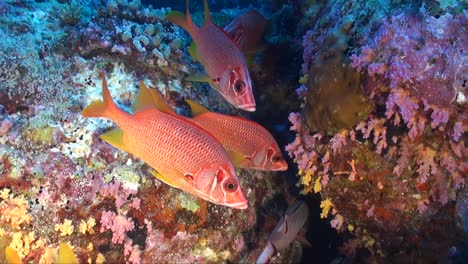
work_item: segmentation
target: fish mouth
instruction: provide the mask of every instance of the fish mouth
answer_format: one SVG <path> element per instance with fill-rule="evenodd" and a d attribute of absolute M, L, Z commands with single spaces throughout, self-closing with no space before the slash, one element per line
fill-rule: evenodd
<path fill-rule="evenodd" d="M 243 210 L 248 208 L 248 204 L 247 201 L 243 201 L 245 202 L 234 203 L 226 204 L 227 206 L 237 209 L 241 209 Z"/>
<path fill-rule="evenodd" d="M 239 108 L 246 111 L 252 112 L 256 111 L 256 105 L 254 104 L 245 104 L 243 105 L 239 105 L 238 108 Z"/>

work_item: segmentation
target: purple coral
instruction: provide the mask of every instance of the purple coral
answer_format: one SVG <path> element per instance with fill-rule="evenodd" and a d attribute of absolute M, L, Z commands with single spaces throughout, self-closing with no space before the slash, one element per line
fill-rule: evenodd
<path fill-rule="evenodd" d="M 112 230 L 112 243 L 117 244 L 122 244 L 126 237 L 126 232 L 130 231 L 134 229 L 134 224 L 131 219 L 119 214 L 118 215 L 114 212 L 110 211 L 103 211 L 101 217 L 101 221 L 100 219 L 101 227 L 100 232 L 104 232 L 107 230 Z"/>

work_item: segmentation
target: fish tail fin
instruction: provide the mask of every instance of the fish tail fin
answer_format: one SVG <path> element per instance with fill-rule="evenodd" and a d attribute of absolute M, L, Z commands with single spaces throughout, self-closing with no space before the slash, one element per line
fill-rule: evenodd
<path fill-rule="evenodd" d="M 207 21 L 211 21 L 211 20 L 210 12 L 207 0 L 204 0 L 204 20 L 206 24 Z"/>
<path fill-rule="evenodd" d="M 165 17 L 169 20 L 168 21 L 179 26 L 183 28 L 191 35 L 196 31 L 197 27 L 194 23 L 191 17 L 189 7 L 189 0 L 186 0 L 186 12 L 185 16 L 182 12 L 176 11 L 172 11 Z"/>
<path fill-rule="evenodd" d="M 104 72 L 100 73 L 102 80 L 102 96 L 103 100 L 94 101 L 81 112 L 84 117 L 103 117 L 110 118 L 113 112 L 117 111 L 118 109 L 113 100 L 109 91 L 107 83 Z"/>

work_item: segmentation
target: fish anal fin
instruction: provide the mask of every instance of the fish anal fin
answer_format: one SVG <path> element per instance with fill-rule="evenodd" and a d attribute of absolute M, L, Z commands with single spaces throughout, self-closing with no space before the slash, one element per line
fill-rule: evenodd
<path fill-rule="evenodd" d="M 128 151 L 126 147 L 123 142 L 123 130 L 120 128 L 115 128 L 101 135 L 100 138 L 113 146 L 124 151 Z"/>
<path fill-rule="evenodd" d="M 167 177 L 166 177 L 160 173 L 154 170 L 153 169 L 150 173 L 155 177 L 165 183 L 172 187 L 178 188 L 175 182 Z"/>
<path fill-rule="evenodd" d="M 241 167 L 241 166 L 245 160 L 245 156 L 241 153 L 236 151 L 228 151 L 229 156 L 235 167 Z"/>
<path fill-rule="evenodd" d="M 201 114 L 209 112 L 210 111 L 198 103 L 188 99 L 185 99 L 185 100 L 189 106 L 191 110 L 192 116 L 196 116 Z"/>

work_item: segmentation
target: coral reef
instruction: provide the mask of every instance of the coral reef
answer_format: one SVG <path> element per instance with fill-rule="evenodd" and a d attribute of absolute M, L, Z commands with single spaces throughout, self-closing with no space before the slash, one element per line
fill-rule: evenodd
<path fill-rule="evenodd" d="M 303 193 L 319 192 L 323 200 L 323 217 L 331 216 L 331 225 L 351 239 L 341 249 L 348 257 L 357 260 L 396 262 L 411 259 L 445 261 L 449 259 L 449 247 L 458 247 L 464 236 L 455 223 L 467 220 L 451 214 L 459 196 L 464 197 L 467 165 L 466 159 L 467 121 L 466 82 L 468 75 L 466 47 L 468 43 L 466 1 L 437 1 L 425 1 L 409 4 L 399 1 L 336 1 L 308 6 L 306 20 L 310 22 L 309 31 L 304 35 L 303 46 L 302 84 L 297 90 L 298 97 L 304 101 L 302 113 L 291 113 L 289 118 L 292 124 L 291 129 L 296 132 L 296 138 L 286 149 L 299 167 L 299 184 L 303 186 Z M 434 13 L 434 5 L 439 5 L 439 11 Z"/>
<path fill-rule="evenodd" d="M 191 64 L 187 51 L 188 42 L 182 31 L 170 25 L 164 18 L 169 8 L 156 9 L 142 5 L 138 1 L 106 1 L 104 6 L 95 1 L 0 1 L 0 31 L 5 40 L 0 43 L 0 195 L 0 262 L 4 262 L 4 248 L 11 247 L 24 262 L 53 263 L 58 257 L 59 243 L 64 242 L 69 244 L 80 262 L 113 263 L 119 262 L 144 263 L 173 262 L 252 262 L 263 249 L 257 242 L 268 235 L 271 225 L 262 223 L 275 220 L 271 213 L 260 214 L 258 209 L 284 201 L 283 174 L 239 170 L 238 174 L 249 201 L 249 209 L 244 211 L 230 209 L 207 203 L 160 182 L 150 174 L 149 167 L 136 158 L 101 141 L 98 136 L 111 127 L 111 122 L 100 119 L 84 119 L 80 113 L 83 107 L 100 98 L 100 83 L 97 72 L 106 71 L 110 90 L 119 107 L 128 110 L 137 93 L 137 85 L 140 80 L 161 91 L 169 104 L 180 113 L 187 109 L 181 98 L 190 98 L 223 113 L 237 112 L 211 90 L 204 86 L 183 81 L 185 74 L 197 64 Z M 287 253 L 275 258 L 278 263 L 289 258 Z M 301 246 L 294 246 L 293 253 L 299 251 Z"/>

